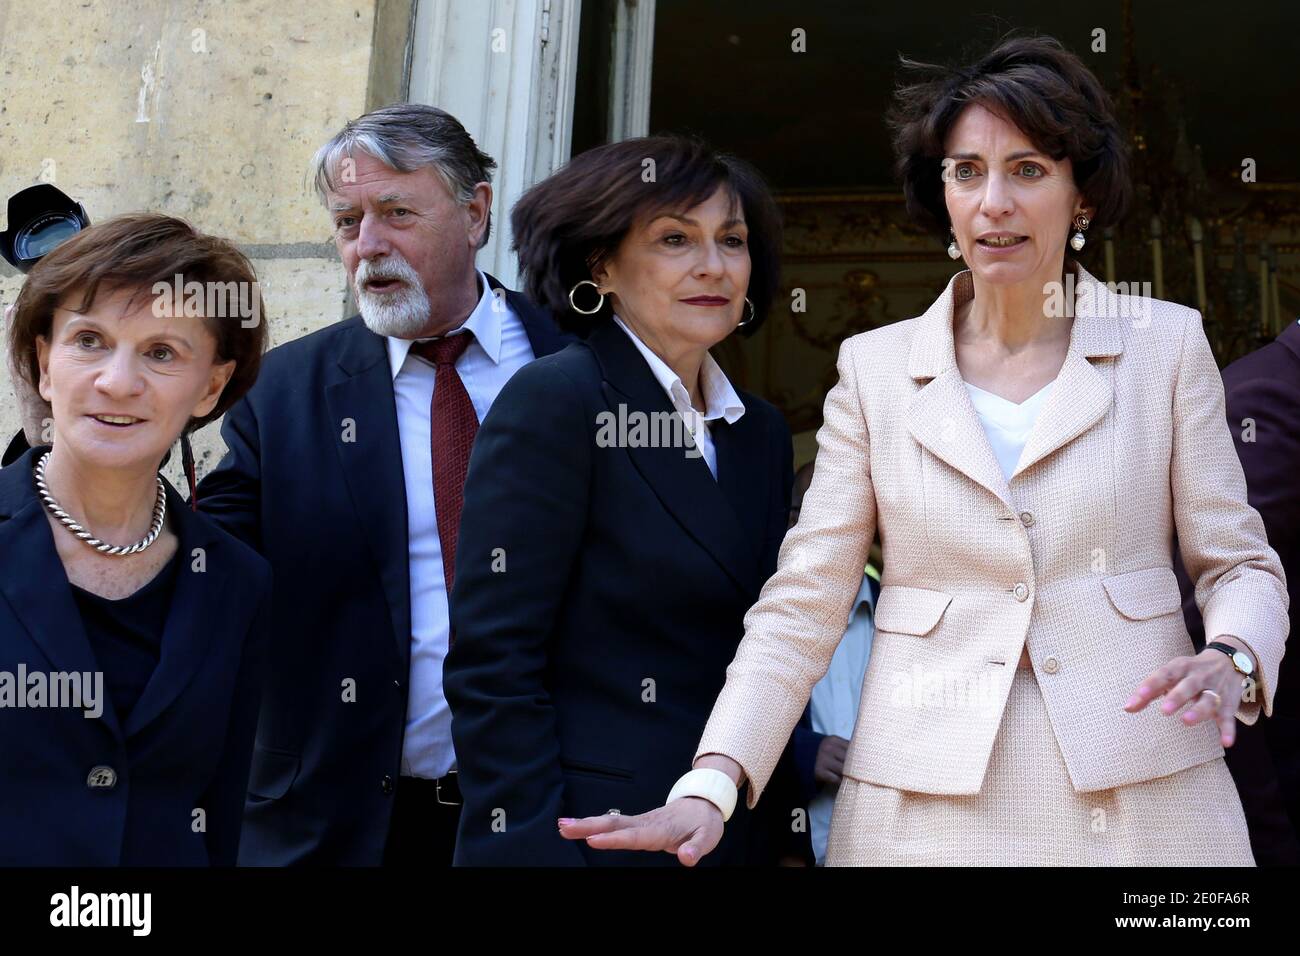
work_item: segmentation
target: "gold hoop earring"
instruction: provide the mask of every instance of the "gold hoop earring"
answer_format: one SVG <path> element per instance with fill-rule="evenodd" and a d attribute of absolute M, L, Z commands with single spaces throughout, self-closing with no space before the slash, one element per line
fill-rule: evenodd
<path fill-rule="evenodd" d="M 747 296 L 744 301 L 748 307 L 748 316 L 740 322 L 736 327 L 737 329 L 744 328 L 751 324 L 754 320 L 756 316 L 756 310 L 754 304 Z"/>
<path fill-rule="evenodd" d="M 579 280 L 570 291 L 568 296 L 570 305 L 574 312 L 584 315 L 594 315 L 600 312 L 604 305 L 605 301 L 605 294 L 600 292 L 597 283 L 591 280 Z M 585 285 L 590 286 L 598 292 L 599 300 L 595 307 L 591 310 L 586 310 L 579 307 L 575 301 L 575 295 L 578 289 Z"/>

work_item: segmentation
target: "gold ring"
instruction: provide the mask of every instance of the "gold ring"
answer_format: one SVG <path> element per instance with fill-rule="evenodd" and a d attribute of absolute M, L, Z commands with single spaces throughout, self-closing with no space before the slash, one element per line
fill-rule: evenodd
<path fill-rule="evenodd" d="M 1206 688 L 1199 693 L 1204 694 L 1211 694 L 1216 700 L 1216 706 L 1222 703 L 1222 698 L 1220 694 L 1211 689 Z"/>

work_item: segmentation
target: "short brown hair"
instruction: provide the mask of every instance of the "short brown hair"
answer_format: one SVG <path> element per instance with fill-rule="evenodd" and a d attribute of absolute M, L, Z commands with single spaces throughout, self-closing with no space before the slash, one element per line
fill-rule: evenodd
<path fill-rule="evenodd" d="M 899 85 L 887 119 L 894 133 L 893 148 L 909 211 L 915 220 L 946 242 L 950 221 L 945 202 L 942 174 L 945 137 L 966 106 L 979 102 L 1018 127 L 1035 146 L 1056 160 L 1070 159 L 1075 183 L 1094 212 L 1092 227 L 1116 225 L 1128 207 L 1132 191 L 1125 141 L 1108 94 L 1086 65 L 1051 36 L 1008 37 L 969 67 L 941 66 L 900 58 L 904 74 L 913 80 Z"/>
<path fill-rule="evenodd" d="M 192 419 L 185 430 L 190 432 L 218 418 L 251 388 L 257 377 L 267 340 L 264 305 L 251 262 L 229 241 L 201 233 L 185 221 L 165 215 L 140 213 L 120 216 L 85 229 L 54 249 L 31 269 L 17 299 L 12 316 L 8 342 L 15 369 L 35 390 L 41 378 L 35 340 L 51 334 L 56 307 L 83 313 L 91 309 L 100 290 L 131 289 L 137 294 L 151 294 L 155 283 L 171 285 L 179 274 L 183 283 L 248 283 L 255 298 L 257 322 L 247 327 L 237 318 L 202 317 L 205 325 L 215 338 L 218 362 L 235 361 L 235 369 L 212 412 L 200 419 Z M 72 305 L 64 300 L 79 289 L 80 301 Z"/>
<path fill-rule="evenodd" d="M 705 201 L 720 187 L 726 188 L 743 213 L 748 228 L 751 275 L 747 294 L 754 306 L 754 319 L 739 330 L 749 336 L 764 322 L 780 284 L 781 216 L 763 179 L 753 167 L 738 158 L 717 152 L 698 138 L 666 135 L 630 139 L 600 146 L 578 155 L 559 171 L 529 189 L 514 206 L 511 217 L 514 245 L 529 297 L 551 310 L 562 328 L 583 335 L 613 314 L 608 298 L 597 314 L 586 316 L 572 309 L 568 293 L 579 280 L 592 280 L 592 269 L 602 258 L 612 254 L 639 218 L 657 213 L 682 211 Z"/>

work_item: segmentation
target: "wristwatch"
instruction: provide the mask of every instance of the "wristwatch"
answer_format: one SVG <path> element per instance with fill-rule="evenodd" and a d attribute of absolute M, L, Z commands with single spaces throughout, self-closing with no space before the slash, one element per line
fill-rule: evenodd
<path fill-rule="evenodd" d="M 1252 676 L 1255 669 L 1253 660 L 1250 655 L 1228 644 L 1216 641 L 1205 644 L 1207 649 L 1213 649 L 1221 651 L 1229 656 L 1236 671 L 1244 677 L 1248 678 Z"/>

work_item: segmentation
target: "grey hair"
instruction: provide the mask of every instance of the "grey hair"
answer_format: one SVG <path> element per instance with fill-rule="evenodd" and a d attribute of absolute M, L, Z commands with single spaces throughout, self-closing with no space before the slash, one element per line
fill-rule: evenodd
<path fill-rule="evenodd" d="M 443 110 L 423 104 L 403 103 L 378 109 L 353 120 L 318 150 L 312 162 L 315 189 L 322 202 L 327 202 L 327 194 L 335 188 L 341 163 L 361 150 L 399 172 L 411 172 L 426 167 L 431 168 L 441 177 L 452 196 L 462 203 L 469 203 L 479 182 L 490 182 L 497 163 L 481 150 L 457 119 Z M 490 235 L 490 210 L 480 247 L 486 244 Z"/>

